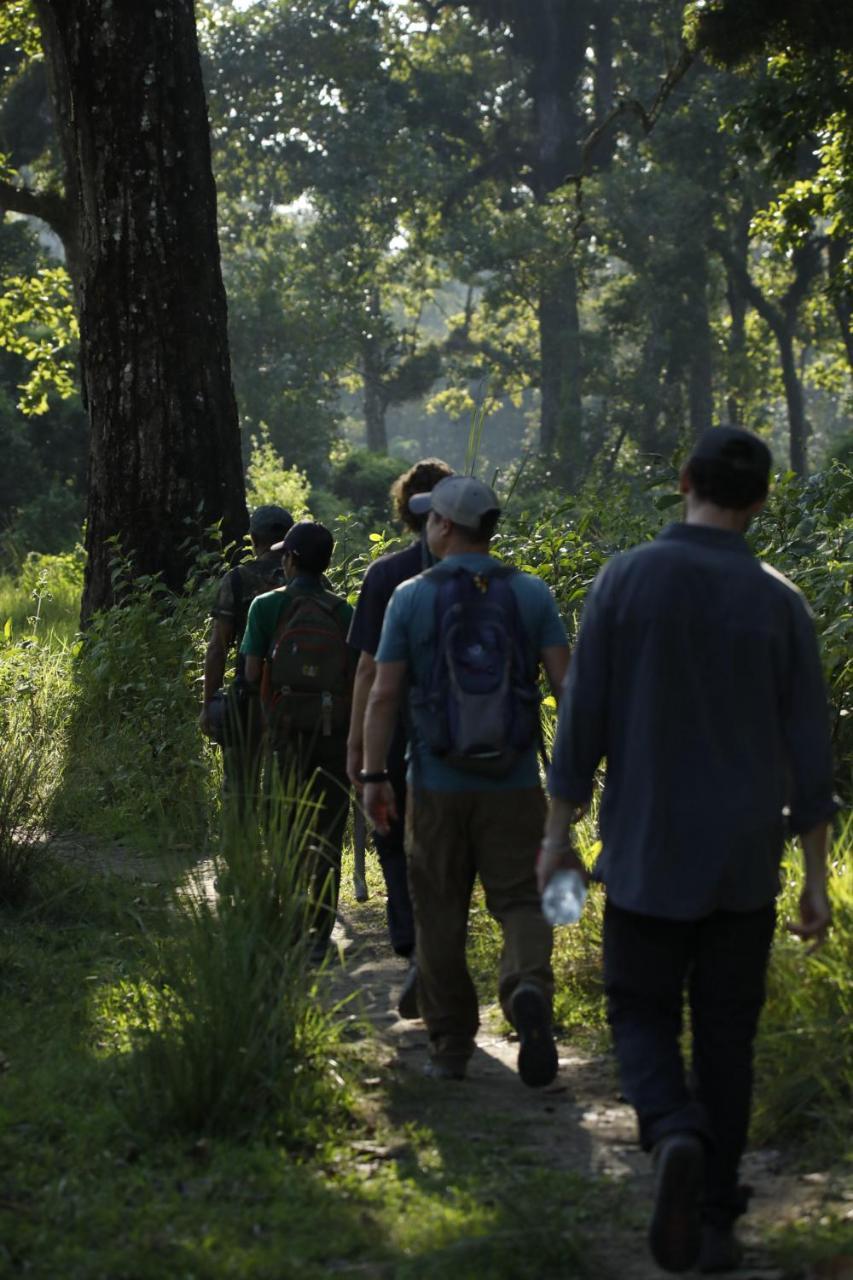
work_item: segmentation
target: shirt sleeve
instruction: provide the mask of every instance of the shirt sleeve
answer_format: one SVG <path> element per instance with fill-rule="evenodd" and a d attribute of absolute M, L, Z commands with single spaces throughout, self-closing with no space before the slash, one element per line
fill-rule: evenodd
<path fill-rule="evenodd" d="M 228 571 L 220 581 L 214 602 L 210 610 L 210 614 L 213 618 L 233 623 L 235 615 L 235 605 L 233 589 L 232 571 Z"/>
<path fill-rule="evenodd" d="M 375 657 L 379 646 L 385 612 L 388 604 L 388 595 L 378 564 L 369 568 L 365 576 L 350 628 L 348 639 L 349 644 L 358 650 Z"/>
<path fill-rule="evenodd" d="M 588 596 L 576 644 L 573 650 L 561 699 L 551 764 L 548 773 L 548 788 L 552 796 L 580 805 L 586 804 L 591 798 L 595 772 L 605 754 L 609 704 L 609 651 L 608 620 L 603 583 L 603 574 L 599 574 Z"/>
<path fill-rule="evenodd" d="M 266 596 L 258 596 L 250 603 L 245 630 L 240 647 L 240 654 L 262 658 L 267 655 L 271 638 L 269 622 L 269 610 L 265 606 Z"/>
<path fill-rule="evenodd" d="M 394 591 L 385 612 L 379 645 L 374 658 L 379 662 L 409 661 L 410 653 L 407 622 L 409 615 L 413 589 L 409 583 L 404 583 Z"/>
<path fill-rule="evenodd" d="M 568 639 L 565 626 L 559 612 L 557 604 L 551 589 L 540 579 L 535 579 L 541 586 L 540 596 L 541 600 L 541 606 L 539 630 L 539 650 L 556 646 L 568 646 Z"/>
<path fill-rule="evenodd" d="M 811 615 L 803 598 L 798 593 L 793 596 L 792 647 L 788 685 L 790 692 L 785 718 L 785 736 L 790 767 L 789 826 L 794 835 L 804 834 L 833 816 L 838 807 L 833 792 L 833 769 L 829 713 L 817 639 Z"/>

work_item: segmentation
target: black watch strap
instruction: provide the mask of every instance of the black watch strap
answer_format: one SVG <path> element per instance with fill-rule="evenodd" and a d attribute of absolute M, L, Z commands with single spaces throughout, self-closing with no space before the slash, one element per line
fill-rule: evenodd
<path fill-rule="evenodd" d="M 389 774 L 387 770 L 368 772 L 361 770 L 359 774 L 359 780 L 363 783 L 377 783 L 389 781 Z"/>

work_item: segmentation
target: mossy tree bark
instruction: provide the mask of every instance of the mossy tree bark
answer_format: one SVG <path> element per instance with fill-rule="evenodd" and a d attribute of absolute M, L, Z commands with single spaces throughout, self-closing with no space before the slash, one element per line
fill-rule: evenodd
<path fill-rule="evenodd" d="M 83 392 L 91 423 L 86 576 L 82 611 L 84 619 L 114 601 L 110 564 L 116 545 L 129 555 L 136 574 L 159 573 L 168 586 L 180 589 L 205 528 L 220 520 L 226 540 L 241 537 L 247 524 L 236 404 L 231 381 L 207 116 L 192 0 L 34 0 L 41 27 L 68 201 L 74 224 L 72 269 L 79 308 Z"/>

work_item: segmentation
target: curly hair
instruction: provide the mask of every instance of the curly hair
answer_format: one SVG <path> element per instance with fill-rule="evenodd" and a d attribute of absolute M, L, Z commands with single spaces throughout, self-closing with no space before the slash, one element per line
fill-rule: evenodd
<path fill-rule="evenodd" d="M 408 508 L 409 500 L 416 494 L 430 492 L 439 481 L 454 473 L 447 463 L 437 458 L 428 458 L 419 461 L 395 480 L 390 490 L 394 514 L 401 524 L 414 532 L 419 532 L 425 523 L 426 517 L 413 515 Z"/>

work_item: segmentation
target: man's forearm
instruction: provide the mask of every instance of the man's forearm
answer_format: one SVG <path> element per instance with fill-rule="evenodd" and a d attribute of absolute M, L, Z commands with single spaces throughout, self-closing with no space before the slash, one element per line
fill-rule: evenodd
<path fill-rule="evenodd" d="M 380 694 L 374 685 L 368 698 L 364 722 L 364 768 L 367 773 L 383 771 L 386 767 L 388 751 L 399 712 L 400 702 L 400 695 L 390 693 Z"/>
<path fill-rule="evenodd" d="M 348 744 L 349 750 L 362 750 L 364 742 L 364 721 L 369 695 L 374 683 L 376 669 L 373 657 L 363 651 L 359 659 L 354 682 Z"/>
<path fill-rule="evenodd" d="M 549 844 L 556 848 L 568 847 L 570 843 L 569 831 L 573 823 L 577 821 L 582 812 L 582 808 L 570 801 L 551 796 L 544 835 Z"/>
<path fill-rule="evenodd" d="M 829 824 L 825 822 L 819 824 L 801 836 L 806 884 L 811 885 L 825 884 L 827 877 L 827 849 Z"/>
<path fill-rule="evenodd" d="M 203 698 L 205 705 L 209 702 L 218 689 L 222 686 L 224 678 L 226 661 L 226 654 L 220 643 L 213 638 L 208 645 L 205 655 L 203 689 Z"/>

